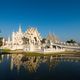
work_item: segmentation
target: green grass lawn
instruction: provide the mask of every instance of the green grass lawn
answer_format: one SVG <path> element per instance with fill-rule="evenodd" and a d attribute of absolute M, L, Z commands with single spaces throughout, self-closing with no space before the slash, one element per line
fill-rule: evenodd
<path fill-rule="evenodd" d="M 2 52 L 6 54 L 10 54 L 8 53 L 13 54 L 23 54 L 29 56 L 48 56 L 55 55 L 59 55 L 72 54 L 79 54 L 80 56 L 80 50 L 79 52 L 75 51 L 67 51 L 63 52 L 51 53 L 44 53 L 32 52 L 27 52 L 16 50 L 10 51 L 12 50 L 7 49 L 3 49 Z"/>
<path fill-rule="evenodd" d="M 7 49 L 2 49 L 2 52 L 9 52 L 11 50 Z"/>

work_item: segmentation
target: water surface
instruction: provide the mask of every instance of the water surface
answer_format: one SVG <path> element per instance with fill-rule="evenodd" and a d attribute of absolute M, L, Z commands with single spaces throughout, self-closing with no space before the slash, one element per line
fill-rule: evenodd
<path fill-rule="evenodd" d="M 28 56 L 23 54 L 3 54 L 5 55 L 0 55 L 0 80 L 80 80 L 80 57 L 74 56 L 34 56 L 36 55 L 32 56 Z"/>

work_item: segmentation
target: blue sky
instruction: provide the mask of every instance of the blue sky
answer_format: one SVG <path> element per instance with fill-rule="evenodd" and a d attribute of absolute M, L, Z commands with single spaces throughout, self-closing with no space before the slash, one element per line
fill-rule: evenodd
<path fill-rule="evenodd" d="M 80 0 L 0 0 L 0 28 L 2 32 L 2 35 L 5 37 L 9 36 L 9 34 L 10 36 L 12 31 L 17 31 L 18 29 L 19 24 L 23 25 L 22 26 L 22 30 L 25 31 L 26 31 L 27 27 L 30 26 L 37 27 L 39 31 L 40 31 L 42 36 L 46 36 L 49 32 L 53 33 L 59 37 L 60 39 L 65 40 L 73 38 L 74 39 L 79 41 L 80 39 Z"/>

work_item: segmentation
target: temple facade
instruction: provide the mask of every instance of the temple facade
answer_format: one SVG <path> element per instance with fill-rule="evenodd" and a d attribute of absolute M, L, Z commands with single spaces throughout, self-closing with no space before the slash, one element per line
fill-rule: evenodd
<path fill-rule="evenodd" d="M 32 27 L 26 28 L 28 29 L 24 32 L 22 31 L 21 26 L 20 24 L 18 31 L 14 32 L 12 32 L 11 37 L 10 35 L 6 41 L 3 37 L 3 47 L 2 45 L 1 49 L 7 49 L 15 51 L 30 52 L 42 53 L 46 54 L 44 53 L 51 53 L 49 52 L 53 53 L 54 51 L 54 53 L 58 52 L 71 51 L 79 51 L 80 50 L 80 46 L 79 45 L 75 43 L 75 44 L 70 43 L 70 44 L 65 42 L 61 42 L 61 40 L 59 40 L 59 38 L 53 34 L 49 33 L 47 37 L 43 38 L 42 38 L 40 33 L 38 32 L 37 28 Z"/>
<path fill-rule="evenodd" d="M 2 45 L 3 49 L 18 50 L 26 51 L 37 52 L 43 53 L 44 52 L 58 52 L 65 51 L 65 49 L 64 49 L 60 46 L 59 45 L 55 45 L 56 43 L 60 43 L 60 40 L 54 35 L 49 34 L 46 38 L 46 39 L 45 43 L 42 43 L 43 40 L 40 33 L 38 32 L 37 28 L 30 27 L 24 32 L 23 33 L 20 25 L 19 28 L 17 32 L 12 32 L 12 33 L 11 37 L 7 38 L 9 39 L 5 41 L 5 39 L 3 39 L 3 47 Z"/>
<path fill-rule="evenodd" d="M 19 30 L 16 32 L 12 32 L 12 37 L 11 42 L 10 46 L 11 44 L 11 49 L 15 50 L 16 49 L 23 49 L 23 42 L 22 37 L 23 39 L 23 33 L 21 27 L 22 26 L 19 26 Z"/>
<path fill-rule="evenodd" d="M 32 27 L 28 28 L 25 32 L 22 32 L 21 26 L 19 26 L 19 30 L 16 32 L 12 32 L 12 36 L 8 38 L 8 39 L 5 43 L 5 45 L 3 40 L 3 48 L 5 48 L 13 50 L 18 50 L 16 49 L 20 50 L 18 49 L 22 50 L 21 49 L 29 51 L 33 51 L 37 49 L 40 49 L 41 47 L 41 38 L 40 34 L 37 29 Z"/>

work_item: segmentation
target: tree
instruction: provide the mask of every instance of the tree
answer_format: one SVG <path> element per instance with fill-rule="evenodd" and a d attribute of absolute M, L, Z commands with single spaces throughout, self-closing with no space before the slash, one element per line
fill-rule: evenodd
<path fill-rule="evenodd" d="M 41 41 L 42 44 L 46 43 L 46 39 L 44 37 Z"/>
<path fill-rule="evenodd" d="M 72 39 L 65 42 L 68 43 L 74 43 L 72 44 L 76 43 L 76 41 Z"/>
<path fill-rule="evenodd" d="M 3 38 L 0 37 L 0 47 L 1 47 L 3 43 L 2 40 Z"/>

